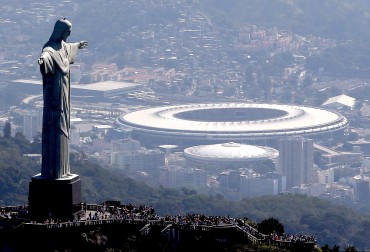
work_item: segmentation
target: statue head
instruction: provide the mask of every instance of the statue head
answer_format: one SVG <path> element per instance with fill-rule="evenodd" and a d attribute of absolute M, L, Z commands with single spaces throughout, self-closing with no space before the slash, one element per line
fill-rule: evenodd
<path fill-rule="evenodd" d="M 55 23 L 53 32 L 50 38 L 53 42 L 57 42 L 66 41 L 67 38 L 70 34 L 72 30 L 72 24 L 66 18 L 62 18 Z"/>

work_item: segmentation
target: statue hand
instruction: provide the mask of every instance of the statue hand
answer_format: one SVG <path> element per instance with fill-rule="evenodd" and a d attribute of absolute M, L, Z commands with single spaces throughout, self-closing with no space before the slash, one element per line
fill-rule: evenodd
<path fill-rule="evenodd" d="M 78 48 L 81 49 L 87 48 L 88 44 L 88 41 L 80 41 L 79 44 Z"/>

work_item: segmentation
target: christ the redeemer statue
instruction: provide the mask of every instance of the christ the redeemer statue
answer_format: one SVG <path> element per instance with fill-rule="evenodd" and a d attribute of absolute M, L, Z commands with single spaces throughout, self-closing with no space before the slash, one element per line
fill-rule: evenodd
<path fill-rule="evenodd" d="M 38 61 L 43 81 L 43 98 L 44 103 L 43 112 L 42 137 L 42 158 L 41 177 L 48 179 L 58 179 L 68 177 L 70 173 L 69 156 L 70 118 L 70 113 L 71 109 L 70 104 L 70 64 L 74 64 L 78 49 L 86 48 L 88 45 L 87 41 L 83 41 L 75 43 L 67 43 L 66 41 L 72 30 L 72 24 L 64 18 L 56 22 L 52 33 L 48 42 L 43 46 L 42 53 Z"/>
<path fill-rule="evenodd" d="M 70 64 L 74 63 L 78 49 L 86 48 L 88 45 L 87 41 L 83 41 L 75 43 L 67 43 L 66 41 L 70 34 L 72 29 L 71 23 L 65 19 L 60 19 L 55 24 L 54 29 L 48 41 L 43 47 L 41 55 L 38 61 L 42 75 L 44 104 L 43 111 L 42 140 L 42 158 L 41 173 L 34 176 L 29 184 L 29 214 L 32 218 L 43 221 L 49 218 L 58 219 L 73 219 L 73 215 L 76 211 L 76 206 L 80 210 L 81 198 L 81 178 L 76 174 L 70 174 L 69 155 L 70 117 L 71 106 L 70 83 Z"/>

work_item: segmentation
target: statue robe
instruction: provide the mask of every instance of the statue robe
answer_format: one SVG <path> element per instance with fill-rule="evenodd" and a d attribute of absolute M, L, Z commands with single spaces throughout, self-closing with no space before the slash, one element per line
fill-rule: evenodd
<path fill-rule="evenodd" d="M 44 47 L 39 61 L 43 82 L 43 94 L 44 100 L 42 134 L 42 161 L 41 176 L 45 178 L 56 179 L 65 177 L 70 174 L 69 155 L 69 141 L 70 119 L 70 64 L 74 63 L 79 43 L 67 43 L 63 41 L 56 43 L 49 41 Z"/>

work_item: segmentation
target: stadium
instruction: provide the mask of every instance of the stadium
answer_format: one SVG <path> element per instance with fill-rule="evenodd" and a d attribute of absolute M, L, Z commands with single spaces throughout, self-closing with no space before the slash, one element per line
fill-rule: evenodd
<path fill-rule="evenodd" d="M 155 107 L 136 111 L 122 115 L 115 122 L 118 127 L 131 132 L 131 136 L 146 145 L 155 146 L 166 144 L 174 144 L 185 147 L 203 144 L 221 143 L 230 142 L 259 144 L 275 146 L 278 138 L 293 136 L 303 136 L 318 140 L 324 140 L 342 135 L 344 130 L 348 125 L 348 121 L 345 117 L 338 113 L 323 109 L 299 106 L 270 104 L 242 103 L 212 103 L 207 104 L 191 104 Z"/>
<path fill-rule="evenodd" d="M 232 169 L 245 168 L 255 164 L 267 163 L 271 163 L 269 166 L 274 167 L 273 163 L 275 163 L 279 153 L 276 149 L 263 146 L 257 146 L 228 142 L 228 143 L 205 145 L 195 146 L 184 149 L 184 156 L 188 167 L 196 167 L 211 171 L 215 171 L 221 168 L 222 171 L 225 168 Z"/>

